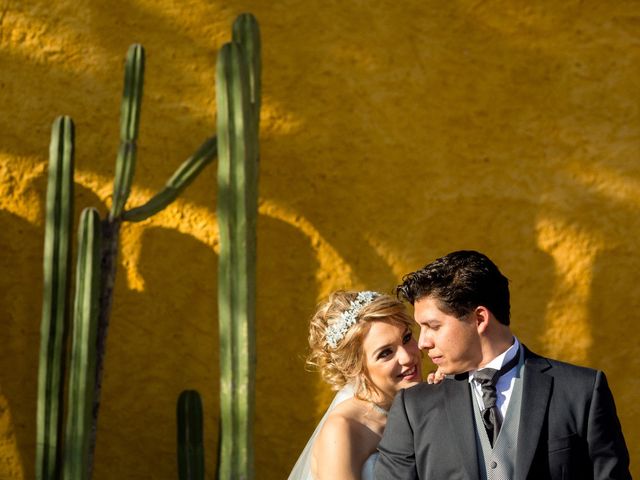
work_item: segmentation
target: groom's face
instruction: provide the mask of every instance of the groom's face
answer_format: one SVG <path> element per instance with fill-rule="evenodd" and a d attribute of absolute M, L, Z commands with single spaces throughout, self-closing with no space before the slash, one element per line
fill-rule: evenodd
<path fill-rule="evenodd" d="M 447 374 L 463 373 L 477 368 L 481 358 L 480 338 L 475 319 L 473 314 L 460 318 L 444 312 L 440 307 L 441 303 L 433 297 L 427 297 L 414 302 L 414 317 L 420 327 L 419 346 L 421 350 L 425 351 L 442 373 Z"/>

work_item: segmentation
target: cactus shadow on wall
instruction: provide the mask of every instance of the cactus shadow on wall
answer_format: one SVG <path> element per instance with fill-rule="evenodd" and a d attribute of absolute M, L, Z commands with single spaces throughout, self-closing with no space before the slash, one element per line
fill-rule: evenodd
<path fill-rule="evenodd" d="M 9 415 L 18 451 L 20 455 L 25 478 L 32 478 L 35 474 L 31 453 L 35 451 L 36 432 L 35 427 L 37 395 L 39 328 L 42 305 L 40 301 L 42 288 L 42 244 L 35 246 L 31 239 L 41 234 L 40 229 L 14 214 L 0 210 L 0 245 L 2 249 L 2 271 L 11 273 L 0 282 L 0 346 L 0 396 L 4 396 L 9 410 L 1 415 Z M 29 285 L 30 289 L 25 289 L 23 285 Z"/>
<path fill-rule="evenodd" d="M 118 274 L 111 326 L 108 341 L 105 370 L 105 383 L 98 437 L 96 475 L 105 467 L 99 460 L 102 455 L 121 459 L 118 467 L 109 466 L 109 471 L 119 468 L 130 473 L 144 468 L 139 458 L 148 458 L 157 464 L 159 458 L 166 458 L 162 471 L 174 470 L 175 402 L 181 389 L 192 388 L 199 390 L 203 397 L 205 421 L 205 447 L 208 472 L 214 472 L 217 437 L 218 392 L 217 257 L 212 248 L 189 236 L 163 228 L 151 227 L 144 231 L 138 268 L 145 284 L 143 292 L 133 291 L 126 286 L 126 271 L 121 264 Z M 317 287 L 315 276 L 317 266 L 308 239 L 295 229 L 280 221 L 260 216 L 258 226 L 258 313 L 257 324 L 256 447 L 257 463 L 274 471 L 287 467 L 298 454 L 315 424 L 315 398 L 318 376 L 304 370 L 303 353 L 307 347 L 308 321 L 316 305 Z M 128 445 L 127 450 L 134 448 L 136 455 L 105 450 L 117 449 L 119 445 Z M 280 419 L 277 432 L 272 432 L 274 416 Z M 283 285 L 288 285 L 286 297 L 278 296 Z M 292 417 L 297 423 L 290 431 Z M 281 435 L 286 429 L 291 435 Z"/>
<path fill-rule="evenodd" d="M 420 224 L 422 228 L 408 228 L 405 235 L 395 238 L 401 250 L 404 243 L 406 250 L 412 251 L 411 258 L 415 268 L 419 268 L 445 254 L 459 249 L 473 249 L 487 254 L 510 280 L 512 328 L 515 334 L 531 349 L 542 353 L 544 347 L 540 342 L 541 334 L 544 330 L 548 303 L 553 293 L 555 273 L 553 259 L 537 246 L 537 235 L 532 217 L 532 206 L 524 202 L 516 208 L 503 212 L 498 205 L 491 205 L 473 198 L 434 202 L 407 220 L 410 224 Z M 417 257 L 415 245 L 424 245 Z M 509 248 L 504 248 L 504 239 L 509 239 Z"/>
<path fill-rule="evenodd" d="M 103 53 L 97 59 L 99 66 L 78 64 L 81 53 L 75 56 L 56 45 L 50 50 L 26 53 L 20 47 L 0 49 L 0 66 L 9 72 L 0 83 L 0 110 L 12 113 L 12 120 L 2 119 L 4 151 L 16 157 L 37 156 L 44 162 L 48 151 L 50 126 L 56 113 L 72 116 L 76 125 L 76 155 L 79 159 L 92 157 L 86 168 L 112 179 L 114 162 L 118 149 L 118 119 L 122 89 L 122 70 L 127 47 L 134 41 L 141 41 L 148 49 L 147 75 L 142 112 L 139 150 L 139 173 L 134 186 L 158 190 L 181 162 L 189 156 L 202 140 L 209 137 L 215 129 L 215 89 L 213 85 L 217 45 L 212 39 L 195 46 L 193 39 L 166 18 L 131 2 L 126 3 L 127 19 L 144 18 L 146 23 L 113 22 L 113 3 L 91 2 L 86 6 L 71 12 L 64 10 L 65 20 L 51 25 L 42 39 L 43 44 L 56 40 L 55 35 L 75 37 L 73 48 L 79 43 L 92 45 Z M 31 21 L 36 25 L 47 20 L 42 14 L 53 7 L 46 2 L 37 1 L 23 8 L 12 6 L 3 26 L 6 31 L 19 35 L 23 26 Z M 232 18 L 213 20 L 225 25 L 217 30 L 224 33 L 223 41 L 229 41 Z M 210 74 L 211 87 L 193 79 L 195 75 L 185 75 L 185 69 L 194 74 Z M 185 105 L 185 94 L 192 100 L 197 93 L 207 100 L 198 98 L 193 109 Z M 181 39 L 167 48 L 167 38 Z M 105 30 L 108 21 L 112 21 L 111 32 Z M 10 21 L 14 15 L 20 19 L 15 25 Z M 171 94 L 160 93 L 158 87 Z M 88 15 L 86 9 L 94 10 Z"/>
<path fill-rule="evenodd" d="M 37 155 L 44 161 L 49 147 L 51 123 L 57 113 L 64 112 L 75 118 L 78 136 L 76 141 L 77 151 L 81 156 L 86 147 L 88 138 L 92 138 L 88 152 L 99 152 L 98 156 L 106 154 L 114 158 L 117 151 L 117 122 L 113 122 L 112 128 L 103 128 L 108 122 L 96 120 L 105 114 L 98 107 L 117 97 L 120 92 L 106 91 L 97 78 L 85 72 L 68 72 L 50 65 L 29 60 L 8 49 L 1 49 L 0 54 L 0 66 L 10 66 L 11 75 L 3 78 L 0 84 L 0 106 L 3 111 L 14 113 L 11 121 L 5 116 L 1 119 L 3 130 L 3 148 L 6 153 L 21 157 Z M 114 138 L 112 149 L 106 151 L 103 147 L 105 138 Z M 106 164 L 94 156 L 92 165 Z M 87 98 L 92 98 L 91 109 L 87 109 Z M 51 91 L 59 92 L 64 91 L 64 95 L 55 94 L 51 95 Z M 115 110 L 119 106 L 112 101 Z M 90 131 L 86 128 L 88 124 L 92 125 Z M 95 148 L 99 142 L 102 148 Z M 23 141 L 27 137 L 31 141 Z M 122 56 L 127 52 L 123 49 Z M 73 84 L 74 88 L 68 88 Z"/>
<path fill-rule="evenodd" d="M 150 475 L 150 465 L 156 471 L 167 472 L 167 478 L 176 477 L 176 403 L 181 390 L 198 389 L 203 399 L 206 468 L 209 473 L 215 471 L 219 398 L 219 374 L 217 308 L 217 256 L 211 247 L 192 237 L 166 228 L 149 227 L 144 230 L 140 244 L 141 254 L 137 267 L 145 283 L 142 291 L 131 290 L 127 285 L 127 271 L 121 261 L 117 275 L 111 324 L 107 344 L 104 386 L 96 454 L 96 474 L 98 478 L 107 471 L 118 477 Z M 118 466 L 104 464 L 100 458 L 119 458 Z M 123 232 L 122 241 L 126 242 L 127 234 Z"/>
<path fill-rule="evenodd" d="M 163 10 L 163 6 L 154 4 L 144 6 L 139 2 L 132 2 L 121 0 L 90 2 L 87 6 L 91 13 L 90 29 L 91 41 L 106 51 L 117 54 L 121 51 L 126 51 L 127 46 L 134 41 L 147 46 L 156 45 L 165 47 L 155 51 L 158 67 L 175 87 L 176 92 L 182 91 L 184 86 L 195 86 L 189 75 L 185 75 L 185 67 L 189 68 L 189 72 L 196 73 L 198 68 L 193 62 L 193 57 L 208 58 L 209 63 L 200 65 L 201 68 L 215 70 L 215 57 L 210 54 L 217 49 L 215 40 L 229 38 L 230 28 L 234 18 L 247 9 L 226 10 L 227 15 L 221 16 L 215 6 L 208 2 L 201 4 L 184 5 L 176 4 L 174 11 Z M 196 8 L 204 8 L 204 12 L 194 13 L 202 16 L 204 25 L 211 36 L 195 37 L 183 20 L 192 16 Z M 113 10 L 126 12 L 125 18 L 115 24 Z"/>
<path fill-rule="evenodd" d="M 371 244 L 367 239 L 361 238 L 356 243 L 352 240 L 345 240 L 343 251 L 338 245 L 336 248 L 344 257 L 345 260 L 352 269 L 356 281 L 363 286 L 364 289 L 377 291 L 388 294 L 395 295 L 394 290 L 399 280 L 392 270 L 393 266 Z"/>
<path fill-rule="evenodd" d="M 309 238 L 295 228 L 284 222 L 261 214 L 258 219 L 258 269 L 257 284 L 258 292 L 256 395 L 256 428 L 255 432 L 256 452 L 257 477 L 261 478 L 266 471 L 273 472 L 273 478 L 286 478 L 294 461 L 304 446 L 316 423 L 315 413 L 317 409 L 315 404 L 319 374 L 306 371 L 304 358 L 308 348 L 308 324 L 317 303 L 318 289 L 316 278 L 318 263 L 314 257 Z"/>
<path fill-rule="evenodd" d="M 640 185 L 625 165 L 616 166 L 611 162 L 605 165 L 591 165 L 586 168 L 602 182 L 595 188 L 577 174 L 571 189 L 574 207 L 564 213 L 564 217 L 574 225 L 584 228 L 595 240 L 591 250 L 594 254 L 589 265 L 589 293 L 586 307 L 590 338 L 590 347 L 587 352 L 589 366 L 604 370 L 611 385 L 625 385 L 632 378 L 636 382 L 636 376 L 628 373 L 638 371 L 640 367 L 636 341 L 633 334 L 640 317 L 640 285 L 637 280 L 638 251 L 640 242 L 636 234 L 640 229 L 640 219 L 637 201 Z M 630 406 L 637 403 L 634 398 L 623 402 Z M 624 389 L 633 396 L 638 389 Z M 617 402 L 621 400 L 613 391 Z M 629 445 L 635 444 L 627 439 Z"/>
<path fill-rule="evenodd" d="M 640 371 L 640 359 L 637 354 L 637 345 L 629 336 L 629 326 L 636 328 L 640 317 L 640 286 L 637 280 L 638 273 L 629 261 L 629 257 L 636 255 L 636 251 L 622 247 L 614 254 L 607 252 L 597 256 L 593 270 L 594 274 L 589 305 L 593 345 L 609 345 L 617 347 L 608 349 L 606 357 L 590 359 L 607 373 L 610 383 L 614 383 L 615 378 L 620 385 L 632 376 L 628 373 Z M 622 367 L 626 366 L 624 370 L 615 370 Z"/>
<path fill-rule="evenodd" d="M 594 268 L 589 317 L 591 321 L 592 340 L 598 351 L 605 351 L 606 355 L 591 359 L 592 363 L 605 372 L 613 393 L 631 459 L 637 458 L 640 453 L 640 432 L 632 428 L 640 419 L 640 408 L 638 408 L 637 393 L 640 389 L 640 381 L 637 375 L 640 370 L 640 359 L 634 335 L 640 319 L 640 286 L 637 281 L 638 273 L 629 259 L 637 255 L 637 247 L 626 245 L 613 252 L 607 252 L 597 256 Z M 630 231 L 637 231 L 636 227 Z"/>
<path fill-rule="evenodd" d="M 145 46 L 147 60 L 145 66 L 145 90 L 140 121 L 138 167 L 134 187 L 143 187 L 158 191 L 180 163 L 189 156 L 202 141 L 215 133 L 215 83 L 216 62 L 220 46 L 231 39 L 231 27 L 236 14 L 221 18 L 210 4 L 176 5 L 174 11 L 164 11 L 163 6 L 118 0 L 89 2 L 90 19 L 89 42 L 109 52 L 111 58 L 121 59 L 130 43 L 135 42 Z M 210 35 L 193 36 L 189 28 L 177 19 L 191 17 L 199 6 L 206 10 L 197 14 L 207 19 L 205 23 Z M 199 205 L 210 206 L 209 190 L 198 198 Z M 114 79 L 113 99 L 120 94 L 120 75 Z M 121 22 L 114 23 L 113 10 L 125 12 Z M 102 89 L 111 88 L 111 76 L 109 82 L 102 85 Z M 107 103 L 108 108 L 119 108 L 117 104 Z M 192 186 L 185 193 L 192 195 Z M 93 141 L 101 141 L 98 136 Z"/>

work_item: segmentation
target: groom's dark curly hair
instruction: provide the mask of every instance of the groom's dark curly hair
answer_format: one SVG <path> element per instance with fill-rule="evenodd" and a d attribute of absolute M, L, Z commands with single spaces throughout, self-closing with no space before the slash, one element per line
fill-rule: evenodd
<path fill-rule="evenodd" d="M 421 269 L 406 275 L 402 283 L 396 287 L 396 294 L 400 299 L 404 299 L 413 304 L 423 298 L 430 297 L 438 300 L 443 311 L 460 318 L 471 312 L 478 306 L 483 306 L 490 310 L 498 321 L 506 326 L 510 324 L 510 298 L 508 280 L 499 270 L 497 266 L 485 255 L 476 251 L 467 250 L 453 252 L 430 263 Z"/>

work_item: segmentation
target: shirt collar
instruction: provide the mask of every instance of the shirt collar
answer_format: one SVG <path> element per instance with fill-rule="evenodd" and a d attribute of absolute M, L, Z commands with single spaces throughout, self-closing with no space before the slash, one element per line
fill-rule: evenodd
<path fill-rule="evenodd" d="M 512 345 L 505 351 L 496 357 L 483 367 L 481 368 L 492 368 L 498 370 L 505 364 L 514 358 L 520 347 L 520 344 L 517 337 L 513 336 L 514 341 Z M 477 370 L 469 371 L 469 382 L 473 381 L 475 374 Z"/>

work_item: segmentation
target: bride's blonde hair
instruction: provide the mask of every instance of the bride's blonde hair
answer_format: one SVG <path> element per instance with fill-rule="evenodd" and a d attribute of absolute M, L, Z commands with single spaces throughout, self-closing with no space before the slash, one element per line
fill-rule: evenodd
<path fill-rule="evenodd" d="M 356 301 L 359 292 L 347 291 L 335 291 L 326 301 L 319 305 L 310 322 L 309 342 L 310 348 L 307 364 L 320 370 L 323 380 L 331 386 L 333 390 L 339 390 L 348 383 L 353 383 L 356 397 L 369 400 L 372 393 L 378 390 L 367 375 L 363 341 L 373 322 L 380 321 L 410 327 L 413 322 L 402 302 L 392 296 L 380 294 L 357 310 L 356 323 L 350 327 L 334 347 L 327 340 L 328 329 L 341 320 L 341 315 L 352 308 L 352 302 Z"/>

